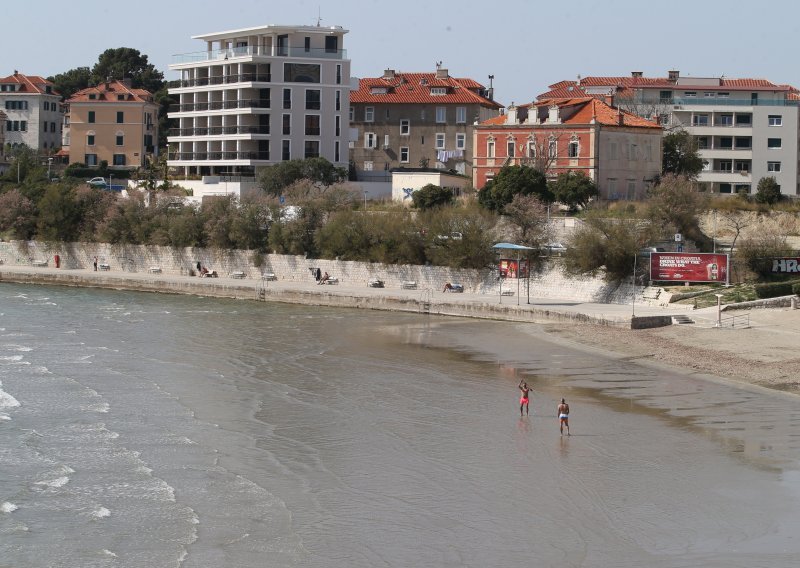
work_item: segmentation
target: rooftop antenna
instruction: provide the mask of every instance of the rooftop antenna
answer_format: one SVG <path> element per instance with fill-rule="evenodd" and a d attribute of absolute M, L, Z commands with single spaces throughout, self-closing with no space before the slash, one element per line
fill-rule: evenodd
<path fill-rule="evenodd" d="M 322 19 L 321 16 L 321 10 L 319 6 L 318 7 L 318 15 L 316 27 L 320 27 Z"/>
<path fill-rule="evenodd" d="M 491 74 L 489 76 L 488 74 L 489 84 L 489 88 L 492 88 L 492 82 L 494 78 L 494 76 L 495 75 Z"/>
<path fill-rule="evenodd" d="M 440 69 L 441 65 L 442 65 L 442 61 L 438 61 L 435 63 L 437 70 Z"/>

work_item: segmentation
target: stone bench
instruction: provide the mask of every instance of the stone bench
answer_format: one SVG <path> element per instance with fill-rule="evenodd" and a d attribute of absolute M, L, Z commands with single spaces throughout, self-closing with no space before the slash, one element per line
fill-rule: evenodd
<path fill-rule="evenodd" d="M 335 277 L 330 277 L 326 280 L 322 281 L 319 281 L 324 284 L 333 285 L 338 285 L 339 283 L 339 279 Z"/>
<path fill-rule="evenodd" d="M 503 290 L 501 293 L 502 296 L 512 296 L 516 293 L 512 290 Z"/>
<path fill-rule="evenodd" d="M 246 275 L 245 272 L 241 271 L 234 271 L 230 273 L 230 277 L 236 279 L 244 279 Z"/>
<path fill-rule="evenodd" d="M 155 274 L 157 273 L 161 273 L 162 271 L 161 267 L 157 266 L 150 266 L 147 272 Z"/>
<path fill-rule="evenodd" d="M 261 275 L 264 280 L 272 281 L 276 281 L 277 280 L 277 276 L 273 273 L 265 273 Z"/>
<path fill-rule="evenodd" d="M 417 287 L 417 282 L 415 281 L 404 281 L 402 282 L 401 283 L 401 289 L 416 289 Z"/>
<path fill-rule="evenodd" d="M 47 267 L 48 265 L 48 261 L 46 260 L 35 260 L 31 262 L 32 266 L 37 267 Z"/>
<path fill-rule="evenodd" d="M 368 286 L 374 288 L 384 288 L 385 284 L 383 280 L 377 279 L 372 279 L 368 281 Z"/>
<path fill-rule="evenodd" d="M 106 263 L 99 263 L 98 266 L 99 270 L 108 271 L 111 269 L 110 265 Z"/>

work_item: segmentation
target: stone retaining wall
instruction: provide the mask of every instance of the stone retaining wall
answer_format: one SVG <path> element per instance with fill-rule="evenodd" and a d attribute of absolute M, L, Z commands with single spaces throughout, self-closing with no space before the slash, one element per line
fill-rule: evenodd
<path fill-rule="evenodd" d="M 309 281 L 312 277 L 311 269 L 318 268 L 345 283 L 366 283 L 372 279 L 383 279 L 387 288 L 399 288 L 404 281 L 415 281 L 419 289 L 441 290 L 445 282 L 462 284 L 466 292 L 485 294 L 497 294 L 501 285 L 503 289 L 526 296 L 526 280 L 498 279 L 496 272 L 491 270 L 459 270 L 435 266 L 397 265 L 305 258 L 301 256 L 266 254 L 262 255 L 253 251 L 183 248 L 135 245 L 114 245 L 98 243 L 48 243 L 32 241 L 0 242 L 0 261 L 12 266 L 33 266 L 36 262 L 46 260 L 54 267 L 54 255 L 59 254 L 62 269 L 91 269 L 95 256 L 100 264 L 107 264 L 113 272 L 147 273 L 151 267 L 158 267 L 163 274 L 188 275 L 198 262 L 223 277 L 239 271 L 248 279 L 260 279 L 263 273 L 273 273 L 281 281 Z M 610 285 L 599 278 L 573 278 L 564 276 L 559 267 L 559 259 L 551 259 L 541 273 L 530 279 L 530 297 L 567 299 L 582 302 L 614 303 L 627 304 L 632 302 L 633 290 L 630 284 Z"/>

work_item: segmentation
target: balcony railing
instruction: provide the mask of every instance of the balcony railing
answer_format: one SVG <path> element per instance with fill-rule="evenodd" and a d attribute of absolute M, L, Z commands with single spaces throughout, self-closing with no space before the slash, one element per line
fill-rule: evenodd
<path fill-rule="evenodd" d="M 181 88 L 189 87 L 228 84 L 247 82 L 271 82 L 271 74 L 244 73 L 238 74 L 197 78 L 181 80 L 180 85 Z"/>
<path fill-rule="evenodd" d="M 173 64 L 195 63 L 209 61 L 226 60 L 243 57 L 285 57 L 300 58 L 343 59 L 347 58 L 346 50 L 333 50 L 322 48 L 287 47 L 274 45 L 270 47 L 262 46 L 248 46 L 179 54 L 173 56 Z"/>
<path fill-rule="evenodd" d="M 174 104 L 170 106 L 169 112 L 192 112 L 214 110 L 236 109 L 247 108 L 270 108 L 270 99 L 237 99 L 235 100 L 199 102 L 195 103 Z"/>
<path fill-rule="evenodd" d="M 694 98 L 693 96 L 686 98 L 674 98 L 672 104 L 678 106 L 682 105 L 691 106 L 703 105 L 716 106 L 796 106 L 800 105 L 800 101 L 794 100 L 738 99 L 703 97 Z"/>
<path fill-rule="evenodd" d="M 178 152 L 170 153 L 168 160 L 179 161 L 211 161 L 252 160 L 269 160 L 269 152 L 237 151 L 209 151 L 207 152 Z"/>
<path fill-rule="evenodd" d="M 172 137 L 183 136 L 212 136 L 225 135 L 248 134 L 270 134 L 269 128 L 252 125 L 232 125 L 228 126 L 195 127 L 189 128 L 171 128 L 168 135 Z"/>

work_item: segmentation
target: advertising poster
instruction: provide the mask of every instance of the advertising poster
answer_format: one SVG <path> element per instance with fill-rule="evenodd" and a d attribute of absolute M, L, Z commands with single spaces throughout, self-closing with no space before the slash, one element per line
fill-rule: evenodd
<path fill-rule="evenodd" d="M 650 279 L 656 281 L 703 282 L 719 282 L 724 283 L 728 281 L 728 254 L 702 253 L 652 252 L 650 259 Z"/>
<path fill-rule="evenodd" d="M 499 271 L 502 278 L 528 278 L 528 262 L 524 259 L 519 260 L 513 259 L 501 259 L 499 263 Z"/>
<path fill-rule="evenodd" d="M 800 273 L 800 258 L 796 257 L 792 257 L 788 258 L 776 258 L 772 259 L 772 265 L 771 272 L 775 274 L 793 274 Z"/>

